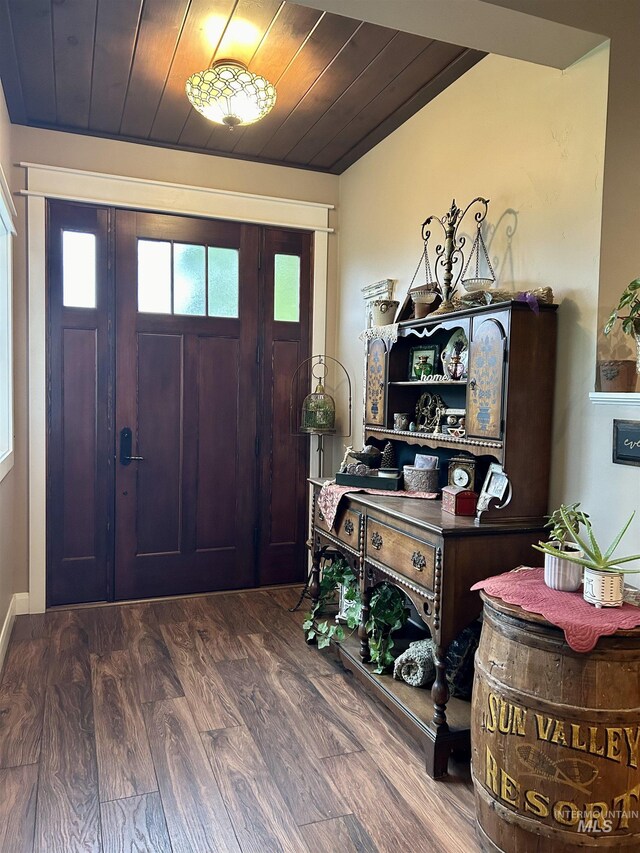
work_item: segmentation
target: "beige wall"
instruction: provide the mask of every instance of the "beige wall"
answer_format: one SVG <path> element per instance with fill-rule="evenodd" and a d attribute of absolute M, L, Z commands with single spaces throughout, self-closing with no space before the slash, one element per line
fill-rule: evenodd
<path fill-rule="evenodd" d="M 340 187 L 339 265 L 340 274 L 336 320 L 337 355 L 345 360 L 356 381 L 356 421 L 361 419 L 362 381 L 362 346 L 357 338 L 364 319 L 360 287 L 383 278 L 396 278 L 398 299 L 404 297 L 421 251 L 420 224 L 430 213 L 444 214 L 454 197 L 462 205 L 478 194 L 491 197 L 488 221 L 496 230 L 489 252 L 496 259 L 500 285 L 515 290 L 550 284 L 560 302 L 551 504 L 578 499 L 588 508 L 605 537 L 613 531 L 620 513 L 630 513 L 638 503 L 638 469 L 611 465 L 611 414 L 590 404 L 588 394 L 593 388 L 607 89 L 608 49 L 603 46 L 564 72 L 494 55 L 486 58 L 342 176 Z M 626 545 L 640 552 L 640 523 Z M 633 411 L 618 410 L 615 417 L 633 417 Z M 524 449 L 535 465 L 535 448 Z M 510 244 L 507 238 L 507 227 L 516 227 Z"/>
<path fill-rule="evenodd" d="M 23 393 L 20 383 L 20 368 L 16 364 L 15 377 L 16 414 L 15 429 L 14 467 L 0 483 L 0 627 L 1 629 L 13 593 L 18 589 L 14 581 L 14 573 L 19 565 L 24 569 L 26 562 L 25 538 L 21 535 L 20 525 L 26 514 L 26 508 L 24 504 L 24 490 L 26 482 L 26 473 L 24 461 L 24 452 L 26 441 L 26 433 L 17 431 L 25 426 L 21 417 L 23 400 L 18 402 L 18 396 Z M 0 164 L 8 180 L 11 181 L 11 131 L 3 93 L 0 86 Z M 23 313 L 19 302 L 14 307 L 14 324 L 19 324 Z"/>
<path fill-rule="evenodd" d="M 611 38 L 608 107 L 605 156 L 598 324 L 598 349 L 601 357 L 634 358 L 633 340 L 619 332 L 606 339 L 601 332 L 605 321 L 627 283 L 640 275 L 640 258 L 637 247 L 640 224 L 640 146 L 636 143 L 640 132 L 640 51 L 640 0 L 537 0 L 488 0 L 493 5 L 501 5 L 543 18 L 605 34 Z M 636 497 L 640 498 L 640 483 Z"/>

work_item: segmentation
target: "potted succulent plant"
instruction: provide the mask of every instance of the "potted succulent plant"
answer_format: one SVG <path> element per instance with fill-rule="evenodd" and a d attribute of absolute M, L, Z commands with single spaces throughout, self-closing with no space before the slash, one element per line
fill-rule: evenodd
<path fill-rule="evenodd" d="M 545 583 L 549 588 L 565 591 L 575 591 L 579 589 L 582 583 L 583 567 L 565 558 L 564 554 L 570 550 L 574 554 L 582 554 L 570 535 L 579 533 L 581 515 L 578 510 L 579 502 L 569 505 L 562 505 L 548 516 L 548 521 L 545 527 L 550 528 L 549 543 L 541 543 L 533 547 L 543 552 L 545 557 L 544 570 L 544 577 Z M 563 556 L 557 556 L 544 549 L 545 544 L 551 545 L 557 552 L 562 552 Z M 584 517 L 589 517 L 583 512 Z"/>
<path fill-rule="evenodd" d="M 558 551 L 550 542 L 538 543 L 537 550 L 560 557 L 584 567 L 584 599 L 597 607 L 610 606 L 621 606 L 623 602 L 623 573 L 640 572 L 640 568 L 622 568 L 623 564 L 640 561 L 640 554 L 623 557 L 615 557 L 614 553 L 635 516 L 635 511 L 630 517 L 604 553 L 597 542 L 590 522 L 585 513 L 578 511 L 579 525 L 584 527 L 587 535 L 582 537 L 573 529 L 570 518 L 561 506 L 559 512 L 571 538 L 583 553 Z"/>
<path fill-rule="evenodd" d="M 634 279 L 622 292 L 618 305 L 612 312 L 604 329 L 604 334 L 609 336 L 617 321 L 620 320 L 622 331 L 635 339 L 636 352 L 635 375 L 630 361 L 604 361 L 600 363 L 601 390 L 634 390 L 636 382 L 636 375 L 640 373 L 640 279 Z M 620 387 L 610 387 L 612 383 L 621 382 Z M 621 314 L 625 309 L 627 313 Z"/>

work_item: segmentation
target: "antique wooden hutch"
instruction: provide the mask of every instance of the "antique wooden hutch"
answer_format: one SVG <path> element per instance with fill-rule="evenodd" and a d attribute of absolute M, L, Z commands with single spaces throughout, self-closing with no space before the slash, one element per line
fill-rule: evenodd
<path fill-rule="evenodd" d="M 474 519 L 443 512 L 440 500 L 419 500 L 402 491 L 397 497 L 353 492 L 343 498 L 334 524 L 330 529 L 316 502 L 322 481 L 314 480 L 312 535 L 314 574 L 310 589 L 315 589 L 322 555 L 328 547 L 342 553 L 360 576 L 364 625 L 371 589 L 386 580 L 404 591 L 436 643 L 436 676 L 429 703 L 427 692 L 370 672 L 366 632 L 360 626 L 360 644 L 348 640 L 338 649 L 343 660 L 418 735 L 425 748 L 427 770 L 432 777 L 444 775 L 451 750 L 468 747 L 469 705 L 450 699 L 446 676 L 446 655 L 449 644 L 481 611 L 480 597 L 469 589 L 477 580 L 525 564 L 540 562 L 530 546 L 540 538 L 547 508 L 556 350 L 556 305 L 542 305 L 535 312 L 525 303 L 510 301 L 401 323 L 391 336 L 386 328 L 368 338 L 366 349 L 364 439 L 380 448 L 391 440 L 399 466 L 413 463 L 416 451 L 440 457 L 440 486 L 446 485 L 449 459 L 463 455 L 475 461 L 475 489 L 479 491 L 491 466 L 501 465 L 510 488 Z M 442 375 L 440 354 L 460 329 L 468 343 L 466 376 L 448 382 Z M 430 421 L 430 431 L 393 430 L 395 412 L 414 414 L 418 403 L 423 412 L 434 404 L 433 394 L 443 421 Z M 419 379 L 409 373 L 413 347 L 432 345 L 431 374 Z M 447 411 L 465 417 L 463 436 L 460 427 L 446 428 Z"/>

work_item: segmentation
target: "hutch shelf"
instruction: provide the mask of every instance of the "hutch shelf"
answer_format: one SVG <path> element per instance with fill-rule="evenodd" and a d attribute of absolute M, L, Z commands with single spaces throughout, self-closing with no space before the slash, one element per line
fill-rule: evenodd
<path fill-rule="evenodd" d="M 477 492 L 492 462 L 502 465 L 511 486 L 511 499 L 501 508 L 492 505 L 476 519 L 443 512 L 440 500 L 417 500 L 405 491 L 392 496 L 352 492 L 343 497 L 333 526 L 329 529 L 316 500 L 323 481 L 314 479 L 311 539 L 312 561 L 311 596 L 317 596 L 322 559 L 328 550 L 347 558 L 359 578 L 364 611 L 357 642 L 347 641 L 337 650 L 344 664 L 397 715 L 423 745 L 428 775 L 437 778 L 446 774 L 450 752 L 469 746 L 469 703 L 449 700 L 445 658 L 450 644 L 481 612 L 480 596 L 469 589 L 478 580 L 536 560 L 531 545 L 541 538 L 547 504 L 556 346 L 556 306 L 541 306 L 537 315 L 524 303 L 508 302 L 400 324 L 397 341 L 390 345 L 381 337 L 366 342 L 364 441 L 382 447 L 391 440 L 399 465 L 413 463 L 417 450 L 439 456 L 442 485 L 446 484 L 448 460 L 465 455 L 475 458 Z M 436 680 L 430 692 L 372 673 L 365 624 L 371 591 L 382 582 L 392 583 L 404 592 L 435 643 Z M 425 391 L 435 390 L 445 407 L 466 418 L 466 434 L 455 437 L 439 427 L 436 432 L 393 430 L 394 412 L 412 414 Z M 414 347 L 431 346 L 433 373 L 442 373 L 442 361 L 438 356 L 461 329 L 467 342 L 467 377 L 457 382 L 407 380 Z"/>

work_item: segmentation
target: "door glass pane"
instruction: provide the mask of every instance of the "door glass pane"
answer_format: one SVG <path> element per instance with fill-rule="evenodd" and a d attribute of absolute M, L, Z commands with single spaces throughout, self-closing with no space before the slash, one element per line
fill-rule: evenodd
<path fill-rule="evenodd" d="M 63 305 L 67 307 L 96 308 L 96 238 L 94 234 L 74 231 L 62 230 L 63 244 Z"/>
<path fill-rule="evenodd" d="M 291 255 L 276 254 L 274 272 L 274 320 L 278 321 L 299 322 L 300 294 L 300 257 Z"/>
<path fill-rule="evenodd" d="M 209 316 L 237 318 L 239 314 L 239 250 L 233 249 L 209 246 L 208 251 L 208 312 Z"/>
<path fill-rule="evenodd" d="M 205 247 L 201 245 L 174 243 L 174 313 L 185 315 L 205 315 L 206 311 L 205 300 Z"/>
<path fill-rule="evenodd" d="M 157 313 L 168 314 L 172 313 L 171 300 L 171 243 L 158 241 L 138 240 L 138 311 L 148 313 Z"/>

